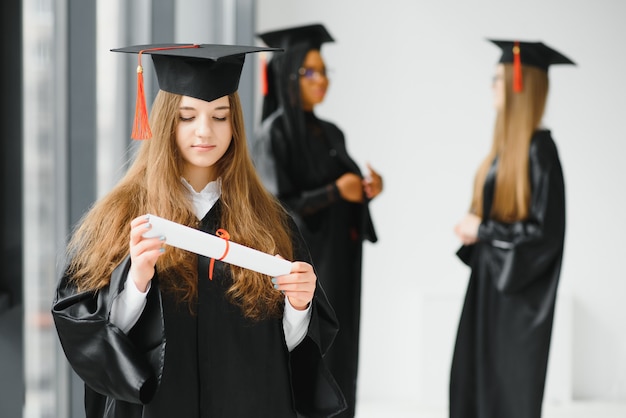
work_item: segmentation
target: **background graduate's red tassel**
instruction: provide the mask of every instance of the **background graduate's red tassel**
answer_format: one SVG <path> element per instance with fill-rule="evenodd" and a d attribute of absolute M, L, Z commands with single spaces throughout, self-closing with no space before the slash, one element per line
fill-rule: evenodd
<path fill-rule="evenodd" d="M 513 48 L 513 91 L 517 93 L 521 92 L 523 90 L 521 61 L 519 41 L 516 41 Z"/>
<path fill-rule="evenodd" d="M 132 139 L 150 139 L 152 136 L 151 130 L 149 125 L 149 121 L 146 103 L 144 87 L 143 68 L 141 65 L 141 53 L 139 53 L 139 63 L 137 69 L 137 92 L 135 114 L 131 136 Z"/>
<path fill-rule="evenodd" d="M 259 58 L 260 60 L 260 77 L 261 91 L 263 96 L 267 96 L 268 92 L 267 66 L 267 62 L 266 58 L 265 53 L 261 53 Z"/>

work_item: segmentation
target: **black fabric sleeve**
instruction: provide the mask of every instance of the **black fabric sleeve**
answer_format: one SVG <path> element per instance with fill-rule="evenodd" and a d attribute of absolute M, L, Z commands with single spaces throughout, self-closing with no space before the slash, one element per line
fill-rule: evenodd
<path fill-rule="evenodd" d="M 338 331 L 339 325 L 334 310 L 328 300 L 319 280 L 318 279 L 311 309 L 311 318 L 306 336 L 302 342 L 290 352 L 290 362 L 292 373 L 292 382 L 297 411 L 304 416 L 313 418 L 332 417 L 346 409 L 347 405 L 344 397 L 338 385 L 323 360 L 324 356 L 332 344 Z M 308 249 L 294 221 L 292 221 L 291 226 L 294 245 L 294 256 L 296 260 L 312 263 Z"/>
<path fill-rule="evenodd" d="M 340 199 L 339 191 L 334 182 L 318 188 L 307 190 L 301 190 L 294 182 L 295 177 L 293 168 L 298 162 L 298 157 L 292 149 L 293 145 L 279 115 L 277 117 L 267 120 L 260 132 L 260 136 L 254 147 L 253 152 L 255 163 L 266 187 L 291 209 L 300 216 L 313 214 L 331 205 Z"/>
<path fill-rule="evenodd" d="M 282 196 L 281 198 L 288 206 L 292 208 L 298 213 L 303 216 L 311 215 L 331 205 L 340 199 L 340 195 L 339 190 L 335 183 L 331 183 L 319 188 L 304 191 L 296 195 L 292 194 Z"/>
<path fill-rule="evenodd" d="M 162 370 L 165 341 L 160 296 L 155 280 L 148 295 L 147 304 L 139 320 L 127 335 L 109 321 L 110 308 L 113 300 L 122 289 L 130 266 L 128 257 L 112 274 L 110 285 L 96 292 L 78 292 L 66 275 L 60 280 L 52 306 L 52 314 L 62 348 L 72 368 L 90 389 L 112 399 L 138 404 L 144 404 L 150 401 L 155 393 Z"/>
<path fill-rule="evenodd" d="M 298 153 L 294 151 L 292 142 L 284 124 L 282 111 L 278 111 L 265 120 L 252 141 L 251 151 L 256 169 L 268 191 L 277 196 L 286 207 L 295 215 L 300 218 L 312 215 L 324 209 L 328 208 L 342 199 L 338 188 L 335 182 L 329 183 L 313 189 L 303 190 L 293 182 L 297 177 L 295 168 L 299 161 Z M 326 129 L 344 163 L 356 174 L 361 175 L 358 167 L 349 157 L 345 148 L 345 140 L 341 131 L 333 124 L 326 122 L 322 122 L 322 126 Z M 364 213 L 360 227 L 364 238 L 374 243 L 378 240 L 370 214 L 368 205 L 369 201 L 365 199 L 363 206 Z"/>

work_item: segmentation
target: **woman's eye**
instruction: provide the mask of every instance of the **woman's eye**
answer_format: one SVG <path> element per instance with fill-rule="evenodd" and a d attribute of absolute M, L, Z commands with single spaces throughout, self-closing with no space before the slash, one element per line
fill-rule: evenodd
<path fill-rule="evenodd" d="M 182 115 L 180 115 L 179 118 L 180 121 L 185 122 L 193 120 L 194 118 L 193 116 L 187 117 L 186 117 Z"/>
<path fill-rule="evenodd" d="M 214 116 L 213 119 L 217 121 L 221 121 L 219 122 L 225 121 L 227 120 L 227 116 L 220 117 L 216 116 Z"/>

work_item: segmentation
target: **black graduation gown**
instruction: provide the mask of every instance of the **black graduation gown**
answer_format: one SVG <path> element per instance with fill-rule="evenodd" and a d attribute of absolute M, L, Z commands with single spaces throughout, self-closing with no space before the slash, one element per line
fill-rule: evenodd
<path fill-rule="evenodd" d="M 341 199 L 334 183 L 341 175 L 350 172 L 361 176 L 359 168 L 348 154 L 343 133 L 336 125 L 319 119 L 312 113 L 304 113 L 307 137 L 303 140 L 290 136 L 283 110 L 279 109 L 264 121 L 252 147 L 252 152 L 256 167 L 267 188 L 275 194 L 293 214 L 309 247 L 318 276 L 337 315 L 340 328 L 336 339 L 327 356 L 327 363 L 340 386 L 348 402 L 348 409 L 341 416 L 353 416 L 355 406 L 361 297 L 362 242 L 366 239 L 375 243 L 377 239 L 367 203 L 359 204 L 351 203 Z"/>
<path fill-rule="evenodd" d="M 198 256 L 199 284 L 197 315 L 190 314 L 187 303 L 177 303 L 170 292 L 159 291 L 158 271 L 148 295 L 147 305 L 138 322 L 127 335 L 108 321 L 112 301 L 122 288 L 130 266 L 129 257 L 112 274 L 110 285 L 95 294 L 91 292 L 77 293 L 64 276 L 60 282 L 53 305 L 52 312 L 62 347 L 72 367 L 84 381 L 87 418 L 149 418 L 194 417 L 203 418 L 296 417 L 296 412 L 307 417 L 329 417 L 345 407 L 345 401 L 321 358 L 332 342 L 337 328 L 336 319 L 322 288 L 318 286 L 313 300 L 311 320 L 306 338 L 290 353 L 285 343 L 282 318 L 253 322 L 243 317 L 240 310 L 224 297 L 231 281 L 230 270 L 226 264 L 216 261 L 212 281 L 208 277 L 209 258 Z M 220 204 L 219 200 L 200 224 L 204 232 L 216 233 Z M 309 261 L 308 253 L 302 239 L 294 229 L 294 251 L 297 260 Z"/>
<path fill-rule="evenodd" d="M 556 297 L 564 246 L 565 220 L 565 199 L 563 175 L 556 147 L 548 130 L 534 133 L 529 152 L 531 195 L 530 213 L 527 220 L 508 224 L 484 218 L 479 228 L 479 241 L 475 245 L 461 247 L 457 255 L 472 269 L 459 326 L 451 369 L 450 390 L 450 418 L 540 418 Z M 489 214 L 493 197 L 497 165 L 495 161 L 484 184 L 484 213 Z"/>

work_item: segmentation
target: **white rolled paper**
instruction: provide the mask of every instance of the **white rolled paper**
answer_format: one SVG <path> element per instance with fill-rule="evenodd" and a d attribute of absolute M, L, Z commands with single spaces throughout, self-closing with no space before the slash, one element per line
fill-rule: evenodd
<path fill-rule="evenodd" d="M 149 213 L 149 222 L 153 227 L 142 236 L 146 238 L 165 236 L 166 244 L 211 258 L 218 259 L 224 257 L 221 261 L 274 277 L 291 273 L 291 262 L 228 240 L 228 250 L 226 254 L 227 244 L 225 239 L 198 230 L 190 227 L 173 222 Z"/>

